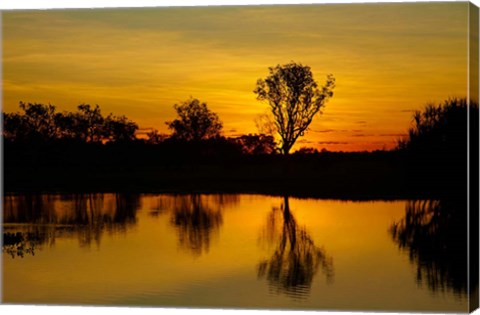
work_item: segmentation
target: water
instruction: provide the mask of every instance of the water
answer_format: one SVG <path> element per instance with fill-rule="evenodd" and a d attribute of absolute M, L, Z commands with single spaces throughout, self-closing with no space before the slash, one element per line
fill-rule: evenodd
<path fill-rule="evenodd" d="M 445 238 L 445 231 L 455 231 L 455 214 L 444 220 L 433 214 L 445 212 L 449 205 L 446 201 L 374 201 L 364 202 L 276 197 L 259 195 L 201 195 L 76 194 L 72 195 L 12 195 L 4 197 L 3 303 L 40 304 L 160 306 L 191 307 L 311 309 L 332 310 L 364 310 L 467 311 L 466 253 L 461 238 Z"/>

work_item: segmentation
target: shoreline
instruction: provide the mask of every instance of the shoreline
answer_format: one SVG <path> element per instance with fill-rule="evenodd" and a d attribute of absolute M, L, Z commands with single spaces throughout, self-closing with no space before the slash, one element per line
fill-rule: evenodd
<path fill-rule="evenodd" d="M 85 178 L 74 183 L 64 184 L 55 181 L 51 181 L 42 185 L 29 183 L 29 185 L 7 183 L 4 187 L 4 195 L 31 194 L 81 194 L 104 193 L 139 194 L 243 194 L 254 195 L 287 196 L 298 198 L 330 199 L 358 201 L 381 200 L 437 199 L 447 196 L 458 196 L 458 192 L 437 191 L 430 189 L 412 190 L 397 184 L 379 182 L 372 185 L 362 185 L 353 182 L 345 183 L 333 187 L 320 184 L 315 184 L 311 181 L 307 181 L 301 184 L 294 185 L 279 181 L 271 180 L 238 180 L 230 179 L 221 181 L 203 178 L 187 179 L 172 181 L 163 180 L 136 182 L 134 184 L 116 179 L 115 181 L 105 181 Z"/>

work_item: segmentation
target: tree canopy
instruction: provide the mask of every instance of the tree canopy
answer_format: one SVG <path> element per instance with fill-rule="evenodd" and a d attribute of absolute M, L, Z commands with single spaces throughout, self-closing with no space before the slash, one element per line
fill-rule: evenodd
<path fill-rule="evenodd" d="M 457 197 L 467 193 L 467 174 L 475 175 L 475 162 L 468 164 L 468 157 L 470 153 L 470 161 L 478 161 L 479 129 L 479 120 L 478 103 L 464 98 L 452 98 L 438 104 L 429 104 L 421 111 L 416 111 L 413 116 L 412 124 L 408 131 L 408 136 L 398 142 L 397 149 L 405 157 L 406 175 L 409 180 L 409 186 L 417 190 L 427 188 L 434 192 Z"/>
<path fill-rule="evenodd" d="M 73 140 L 83 142 L 95 143 L 108 142 L 131 141 L 136 139 L 135 134 L 138 128 L 138 125 L 124 116 L 116 116 L 109 114 L 106 118 L 102 115 L 100 107 L 97 104 L 94 108 L 88 104 L 82 104 L 78 106 L 76 112 L 57 112 L 55 106 L 50 104 L 46 105 L 38 103 L 26 103 L 20 102 L 19 106 L 22 112 L 7 113 L 3 113 L 3 125 L 2 134 L 7 141 L 26 142 L 45 142 L 59 140 Z"/>
<path fill-rule="evenodd" d="M 196 141 L 219 137 L 223 126 L 217 114 L 209 110 L 206 103 L 201 102 L 197 99 L 191 98 L 179 104 L 175 104 L 173 108 L 177 111 L 178 118 L 172 121 L 166 123 L 169 129 L 173 130 L 173 137 L 183 140 L 190 141 Z"/>
<path fill-rule="evenodd" d="M 472 101 L 468 102 L 466 98 L 451 98 L 439 104 L 427 104 L 423 111 L 416 111 L 413 116 L 412 124 L 408 131 L 408 137 L 398 142 L 398 148 L 418 152 L 429 152 L 433 154 L 452 152 L 458 153 L 462 152 L 466 153 L 467 145 L 467 135 L 468 131 L 467 126 L 468 110 L 470 110 L 471 124 L 472 127 L 476 126 L 478 130 L 478 104 Z"/>
<path fill-rule="evenodd" d="M 333 89 L 335 85 L 335 80 L 333 76 L 328 74 L 325 85 L 319 87 L 313 76 L 312 72 L 309 66 L 305 66 L 299 63 L 292 62 L 287 64 L 269 68 L 269 75 L 264 79 L 259 79 L 254 93 L 257 94 L 257 99 L 261 101 L 267 101 L 273 115 L 276 129 L 281 138 L 281 149 L 284 154 L 288 154 L 293 145 L 300 136 L 303 136 L 316 114 L 320 112 L 329 98 L 333 96 Z"/>

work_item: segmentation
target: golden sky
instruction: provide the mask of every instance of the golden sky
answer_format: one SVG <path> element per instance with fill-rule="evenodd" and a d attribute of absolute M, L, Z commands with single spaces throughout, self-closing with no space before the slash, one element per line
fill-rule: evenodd
<path fill-rule="evenodd" d="M 268 75 L 268 67 L 295 61 L 311 67 L 316 81 L 323 83 L 327 74 L 332 73 L 336 79 L 336 88 L 322 115 L 315 118 L 308 133 L 298 140 L 294 150 L 303 146 L 349 151 L 391 148 L 399 137 L 408 129 L 413 110 L 420 109 L 428 102 L 439 102 L 449 97 L 463 97 L 467 96 L 468 42 L 468 2 L 440 3 L 331 4 L 273 6 L 107 9 L 2 11 L 3 33 L 3 109 L 8 112 L 17 110 L 19 101 L 52 103 L 60 110 L 73 110 L 81 103 L 99 104 L 104 113 L 124 114 L 144 128 L 156 128 L 167 134 L 165 122 L 175 117 L 174 104 L 192 97 L 205 101 L 223 120 L 225 136 L 257 132 L 253 119 L 268 110 L 268 105 L 257 100 L 253 92 L 257 79 Z"/>

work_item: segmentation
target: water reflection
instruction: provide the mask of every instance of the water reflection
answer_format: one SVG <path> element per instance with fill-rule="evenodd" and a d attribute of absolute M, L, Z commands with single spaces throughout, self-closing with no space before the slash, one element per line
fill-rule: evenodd
<path fill-rule="evenodd" d="M 212 237 L 218 232 L 223 222 L 223 216 L 222 212 L 225 206 L 237 204 L 240 198 L 236 195 L 203 195 L 193 194 L 191 195 L 180 195 L 170 199 L 170 202 L 160 201 L 158 209 L 161 211 L 166 207 L 172 212 L 170 221 L 177 231 L 178 240 L 181 247 L 186 249 L 194 255 L 198 256 L 209 251 Z"/>
<path fill-rule="evenodd" d="M 173 212 L 171 222 L 177 229 L 179 242 L 182 247 L 190 249 L 193 254 L 200 255 L 203 251 L 208 252 L 212 233 L 217 231 L 224 220 L 219 209 L 213 209 L 202 203 L 201 195 L 191 195 L 178 198 L 173 208 Z"/>
<path fill-rule="evenodd" d="M 466 201 L 460 200 L 448 199 L 437 200 L 416 200 L 407 202 L 404 219 L 393 224 L 390 230 L 392 237 L 401 249 L 407 251 L 411 262 L 415 264 L 417 268 L 416 279 L 419 285 L 426 284 L 433 292 L 451 290 L 457 294 L 465 295 L 468 291 L 467 249 L 467 208 Z M 471 270 L 477 275 L 471 275 L 472 279 L 478 279 L 478 271 L 475 267 Z"/>
<path fill-rule="evenodd" d="M 1 250 L 11 255 L 22 257 L 28 254 L 34 254 L 36 249 L 41 249 L 45 244 L 54 245 L 57 237 L 77 237 L 80 246 L 99 245 L 104 232 L 111 233 L 125 232 L 137 223 L 137 211 L 141 208 L 140 194 L 123 193 L 111 194 L 93 194 L 86 194 L 55 195 L 43 194 L 8 195 L 3 199 L 4 210 L 4 242 Z M 227 206 L 232 206 L 239 203 L 239 195 L 160 195 L 154 198 L 150 208 L 152 216 L 167 214 L 171 215 L 170 222 L 177 232 L 178 240 L 180 246 L 196 256 L 209 251 L 212 238 L 218 231 L 223 222 L 222 210 Z"/>
<path fill-rule="evenodd" d="M 309 293 L 313 279 L 317 272 L 320 266 L 327 279 L 329 282 L 333 280 L 333 265 L 332 258 L 327 256 L 324 250 L 316 246 L 304 227 L 299 226 L 290 210 L 288 197 L 284 197 L 284 202 L 280 208 L 274 207 L 268 215 L 266 227 L 262 233 L 262 239 L 274 246 L 274 251 L 270 258 L 262 261 L 258 264 L 257 271 L 259 278 L 266 278 L 271 289 L 278 293 L 283 293 L 289 296 L 299 298 L 306 297 Z"/>
<path fill-rule="evenodd" d="M 5 215 L 3 253 L 5 300 L 10 303 L 123 305 L 196 307 L 201 306 L 280 308 L 331 309 L 359 309 L 371 304 L 379 309 L 420 310 L 461 312 L 470 300 L 451 291 L 433 295 L 427 284 L 427 273 L 437 274 L 464 291 L 466 286 L 465 267 L 461 262 L 447 262 L 452 257 L 427 257 L 429 243 L 420 244 L 419 239 L 451 233 L 451 222 L 458 214 L 443 210 L 451 207 L 451 201 L 409 202 L 405 213 L 405 202 L 349 202 L 329 200 L 296 199 L 254 195 L 219 196 L 211 195 L 146 195 L 104 194 L 73 194 L 68 196 L 52 195 L 9 196 L 3 200 Z M 418 265 L 421 273 L 422 285 L 417 287 L 410 271 Z M 393 235 L 385 232 L 396 221 Z M 454 250 L 447 249 L 445 256 L 455 256 Z M 397 250 L 392 235 L 403 249 Z M 407 260 L 411 249 L 412 263 Z M 96 249 L 95 244 L 101 241 L 101 246 Z M 327 285 L 335 277 L 335 284 Z M 465 244 L 464 238 L 457 243 Z"/>
<path fill-rule="evenodd" d="M 80 246 L 89 246 L 93 243 L 99 246 L 103 233 L 123 232 L 136 223 L 136 213 L 140 206 L 140 198 L 138 194 L 90 194 L 56 195 L 27 194 L 25 195 L 10 195 L 4 197 L 4 226 L 2 251 L 12 256 L 24 257 L 27 253 L 33 255 L 36 249 L 40 249 L 45 245 L 54 245 L 57 237 L 77 237 Z"/>
<path fill-rule="evenodd" d="M 35 251 L 39 244 L 43 243 L 45 240 L 45 236 L 37 232 L 3 232 L 3 239 L 2 252 L 9 254 L 12 258 L 19 257 L 23 257 L 28 254 L 35 255 Z"/>

